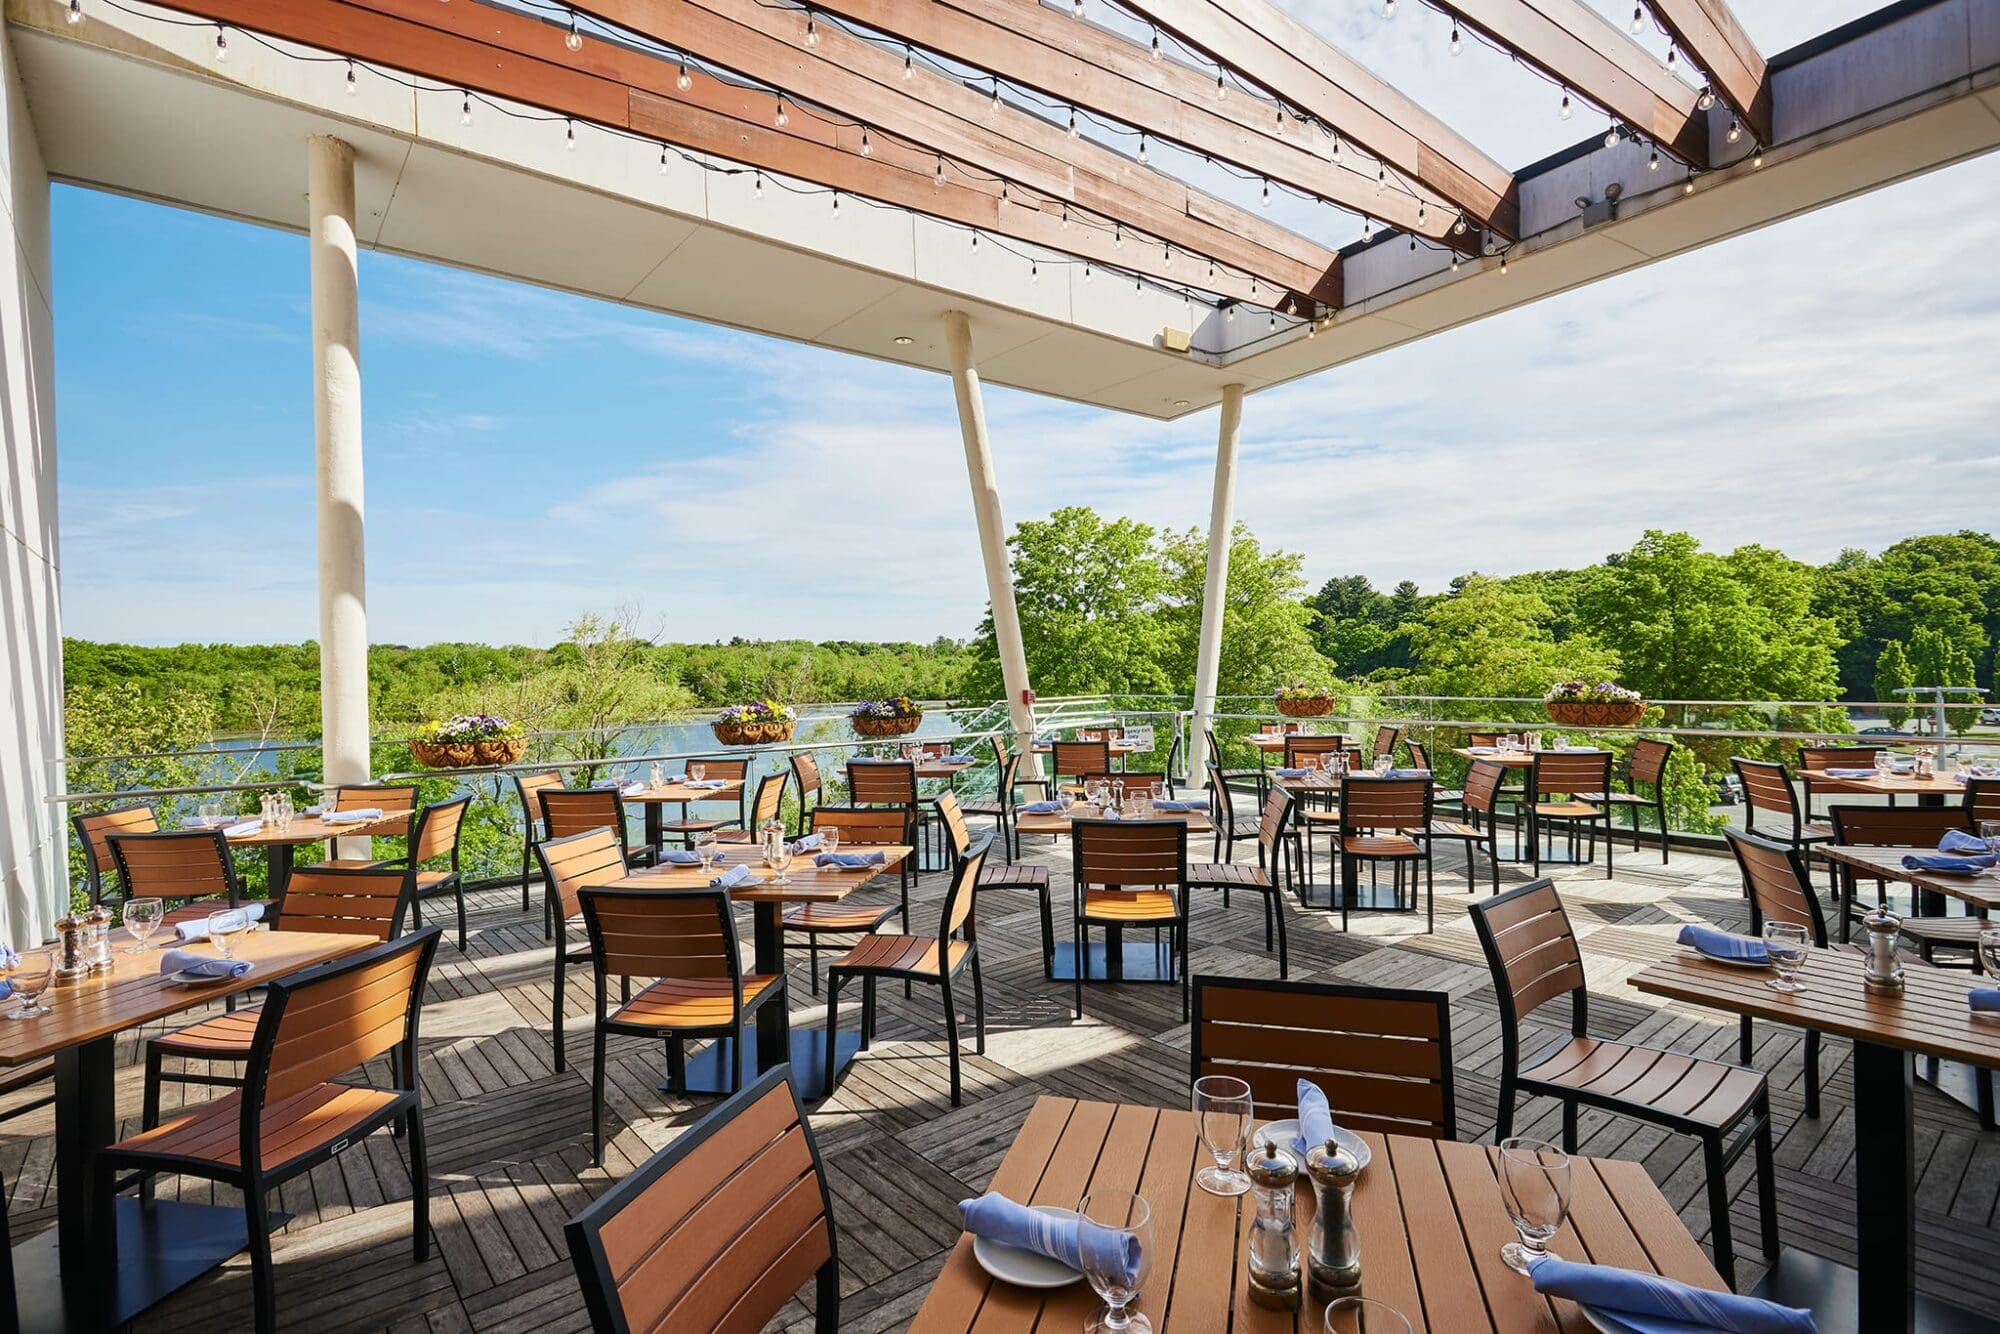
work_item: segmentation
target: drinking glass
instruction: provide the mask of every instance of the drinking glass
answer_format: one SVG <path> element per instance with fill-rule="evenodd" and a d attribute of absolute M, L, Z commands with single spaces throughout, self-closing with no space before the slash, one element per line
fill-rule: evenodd
<path fill-rule="evenodd" d="M 841 838 L 839 826 L 830 825 L 819 831 L 822 851 L 829 855 L 837 853 Z"/>
<path fill-rule="evenodd" d="M 1150 797 L 1153 802 L 1158 802 L 1166 799 L 1167 794 L 1166 783 L 1162 780 L 1154 780 L 1150 785 Z"/>
<path fill-rule="evenodd" d="M 1063 815 L 1068 815 L 1074 803 L 1074 794 L 1066 787 L 1059 790 L 1056 800 Z"/>
<path fill-rule="evenodd" d="M 710 831 L 699 831 L 694 834 L 691 841 L 700 866 L 705 873 L 712 868 L 718 855 L 716 832 Z"/>
<path fill-rule="evenodd" d="M 248 930 L 250 926 L 248 914 L 240 909 L 226 909 L 209 914 L 206 920 L 209 939 L 214 943 L 219 954 L 226 959 L 231 958 L 234 939 Z"/>
<path fill-rule="evenodd" d="M 706 771 L 705 764 L 698 762 L 690 762 L 687 767 L 687 777 L 690 782 L 701 782 L 705 777 Z"/>
<path fill-rule="evenodd" d="M 1412 1327 L 1408 1319 L 1397 1309 L 1379 1300 L 1356 1296 L 1338 1298 L 1327 1306 L 1324 1319 L 1325 1334 L 1411 1334 Z"/>
<path fill-rule="evenodd" d="M 163 923 L 163 901 L 156 897 L 129 899 L 124 907 L 124 925 L 136 943 L 127 950 L 131 953 L 143 952 L 147 947 L 146 942 Z"/>
<path fill-rule="evenodd" d="M 1310 779 L 1316 775 L 1321 766 L 1321 760 L 1318 755 L 1308 754 L 1299 757 L 1301 767 L 1305 772 L 1305 776 Z"/>
<path fill-rule="evenodd" d="M 220 822 L 223 814 L 223 804 L 217 801 L 204 801 L 198 807 L 198 814 L 201 821 L 204 825 L 212 825 Z"/>
<path fill-rule="evenodd" d="M 1196 1080 L 1193 1089 L 1193 1107 L 1204 1144 L 1216 1161 L 1214 1166 L 1205 1167 L 1197 1174 L 1196 1183 L 1208 1193 L 1223 1196 L 1240 1195 L 1249 1189 L 1249 1178 L 1238 1168 L 1253 1112 L 1250 1086 L 1238 1077 L 1207 1076 Z"/>
<path fill-rule="evenodd" d="M 784 838 L 781 831 L 771 842 L 768 860 L 774 872 L 773 883 L 780 885 L 789 884 L 786 871 L 794 858 L 789 841 Z"/>
<path fill-rule="evenodd" d="M 1120 1191 L 1104 1191 L 1088 1194 L 1079 1202 L 1079 1247 L 1085 1275 L 1106 1306 L 1085 1325 L 1090 1334 L 1151 1334 L 1153 1327 L 1146 1315 L 1128 1309 L 1145 1283 L 1151 1263 L 1152 1223 L 1149 1204 L 1138 1194 Z M 1137 1250 L 1137 1263 L 1128 1267 L 1126 1262 L 1132 1249 Z"/>
<path fill-rule="evenodd" d="M 1982 970 L 1988 978 L 2000 977 L 2000 929 L 1986 929 L 1979 932 L 1977 946 Z"/>
<path fill-rule="evenodd" d="M 7 971 L 13 993 L 19 1000 L 17 1007 L 7 1012 L 7 1019 L 24 1020 L 50 1013 L 50 1006 L 38 1004 L 39 998 L 51 982 L 54 970 L 54 956 L 51 950 L 38 950 L 21 956 Z"/>
<path fill-rule="evenodd" d="M 2000 855 L 2000 820 L 1980 820 L 1978 828 L 1979 835 L 1990 851 Z"/>
<path fill-rule="evenodd" d="M 1550 1254 L 1545 1243 L 1560 1229 L 1568 1210 L 1571 1192 L 1571 1165 L 1567 1154 L 1547 1143 L 1522 1137 L 1511 1137 L 1500 1143 L 1501 1183 L 1504 1204 L 1521 1240 L 1504 1244 L 1499 1255 L 1508 1266 L 1526 1275 L 1533 1263 Z"/>
<path fill-rule="evenodd" d="M 1385 754 L 1376 756 L 1373 762 L 1373 770 L 1378 775 L 1385 775 L 1392 766 L 1393 757 Z"/>
<path fill-rule="evenodd" d="M 1796 923 L 1772 921 L 1764 925 L 1763 934 L 1767 952 L 1779 976 L 1766 980 L 1766 986 L 1785 992 L 1796 992 L 1804 989 L 1797 979 L 1806 962 L 1808 949 L 1807 933 L 1804 926 Z"/>
<path fill-rule="evenodd" d="M 649 770 L 649 788 L 657 790 L 664 786 L 664 776 L 662 763 L 656 761 L 651 764 Z"/>

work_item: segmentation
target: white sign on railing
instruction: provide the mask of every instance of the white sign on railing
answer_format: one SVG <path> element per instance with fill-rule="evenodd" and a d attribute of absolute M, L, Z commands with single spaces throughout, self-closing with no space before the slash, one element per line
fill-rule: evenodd
<path fill-rule="evenodd" d="M 1127 742 L 1135 744 L 1139 750 L 1149 751 L 1155 748 L 1155 726 L 1150 724 L 1136 725 L 1127 724 L 1124 728 L 1124 737 Z"/>

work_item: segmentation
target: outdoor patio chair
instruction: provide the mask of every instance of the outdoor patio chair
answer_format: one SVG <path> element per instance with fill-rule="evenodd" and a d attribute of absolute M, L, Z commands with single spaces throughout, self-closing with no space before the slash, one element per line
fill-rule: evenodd
<path fill-rule="evenodd" d="M 1535 752 L 1529 777 L 1528 796 L 1524 803 L 1533 871 L 1538 877 L 1543 855 L 1543 832 L 1549 833 L 1552 848 L 1555 830 L 1567 831 L 1569 853 L 1572 863 L 1579 859 L 1579 833 L 1588 832 L 1589 852 L 1581 861 L 1593 862 L 1599 825 L 1603 825 L 1607 879 L 1613 876 L 1614 841 L 1611 830 L 1609 806 L 1601 804 L 1602 795 L 1610 791 L 1610 770 L 1613 757 L 1610 751 L 1544 751 Z"/>
<path fill-rule="evenodd" d="M 1879 746 L 1809 746 L 1801 748 L 1798 754 L 1798 769 L 1804 808 L 1804 819 L 1809 823 L 1817 820 L 1813 807 L 1813 786 L 1805 777 L 1832 768 L 1872 769 L 1882 752 Z M 1891 793 L 1887 798 L 1887 804 L 1892 807 L 1897 804 L 1895 796 Z"/>
<path fill-rule="evenodd" d="M 1171 955 L 1179 970 L 1183 1020 L 1188 1014 L 1187 824 L 1180 820 L 1123 820 L 1083 819 L 1072 821 L 1072 924 L 1075 947 L 1075 1017 L 1083 1017 L 1083 995 L 1090 955 L 1089 931 L 1094 926 L 1106 931 L 1106 959 L 1110 958 L 1124 930 L 1152 930 L 1157 948 L 1161 931 L 1171 934 Z"/>
<path fill-rule="evenodd" d="M 856 758 L 849 761 L 846 768 L 851 806 L 885 808 L 901 812 L 904 818 L 904 834 L 893 841 L 916 848 L 920 845 L 927 821 L 916 775 L 916 763 L 912 761 Z M 913 869 L 913 859 L 905 863 L 905 873 Z"/>
<path fill-rule="evenodd" d="M 1413 739 L 1405 743 L 1410 759 L 1410 768 L 1432 772 L 1435 780 L 1435 773 L 1427 747 L 1422 743 Z M 1446 789 L 1434 786 L 1432 800 L 1434 814 L 1442 807 L 1459 807 L 1462 803 L 1463 791 L 1458 789 Z"/>
<path fill-rule="evenodd" d="M 1378 760 L 1387 755 L 1393 765 L 1395 749 L 1401 738 L 1403 730 L 1401 726 L 1388 724 L 1379 724 L 1376 730 L 1373 747 L 1370 753 L 1371 762 Z"/>
<path fill-rule="evenodd" d="M 1073 780 L 1080 775 L 1110 772 L 1113 767 L 1108 743 L 1104 741 L 1058 740 L 1051 745 L 1050 781 L 1057 784 L 1066 778 Z"/>
<path fill-rule="evenodd" d="M 791 756 L 789 767 L 791 778 L 798 788 L 797 816 L 794 825 L 795 832 L 802 834 L 809 826 L 811 806 L 823 800 L 823 779 L 815 757 L 810 751 L 799 751 Z"/>
<path fill-rule="evenodd" d="M 750 844 L 757 838 L 756 832 L 768 822 L 780 820 L 784 793 L 791 778 L 785 771 L 760 776 L 748 820 L 739 828 L 727 828 L 716 831 L 717 842 L 728 844 Z"/>
<path fill-rule="evenodd" d="M 1972 832 L 1973 827 L 1965 807 L 1892 807 L 1843 805 L 1828 808 L 1837 845 L 1856 847 L 1935 847 L 1947 831 Z M 1986 923 L 1979 916 L 1947 917 L 1943 896 L 1912 889 L 1911 912 L 1903 918 L 1903 934 L 1915 944 L 1926 963 L 1937 963 L 1934 953 L 1940 949 L 1966 954 L 1962 966 L 1976 967 L 1976 936 Z M 1875 882 L 1877 903 L 1887 902 L 1889 881 L 1842 863 L 1833 863 L 1842 944 L 1851 939 L 1851 926 L 1866 915 L 1858 900 L 1857 882 L 1866 879 Z"/>
<path fill-rule="evenodd" d="M 322 790 L 322 809 L 330 812 L 378 809 L 387 817 L 414 815 L 419 793 L 416 784 L 385 784 L 370 783 L 345 785 Z M 327 859 L 340 866 L 365 867 L 390 862 L 401 865 L 409 855 L 413 830 L 407 823 L 402 834 L 367 836 L 371 851 L 366 857 Z M 401 844 L 400 851 L 387 859 L 373 856 L 372 847 L 377 837 L 392 844 Z"/>
<path fill-rule="evenodd" d="M 1801 853 L 1787 845 L 1732 829 L 1723 831 L 1739 867 L 1750 912 L 1750 935 L 1761 938 L 1766 922 L 1790 922 L 1805 929 L 1810 946 L 1823 949 L 1829 945 L 1824 915 Z M 1819 1060 L 1822 1040 L 1818 1029 L 1807 1028 L 1804 1043 L 1805 1116 L 1816 1119 L 1820 1116 Z M 1753 1020 L 1747 1015 L 1740 1018 L 1739 1053 L 1743 1065 L 1752 1064 Z"/>
<path fill-rule="evenodd" d="M 1387 861 L 1392 867 L 1396 897 L 1401 902 L 1404 875 L 1407 869 L 1414 908 L 1416 867 L 1423 867 L 1427 934 L 1435 931 L 1434 870 L 1428 841 L 1421 841 L 1406 831 L 1427 832 L 1431 821 L 1431 779 L 1349 774 L 1340 783 L 1339 878 L 1332 892 L 1338 897 L 1343 932 L 1348 929 L 1350 912 L 1358 893 L 1358 865 L 1365 861 L 1374 866 Z"/>
<path fill-rule="evenodd" d="M 879 979 L 934 983 L 940 987 L 944 1015 L 951 1105 L 961 1106 L 961 1062 L 953 981 L 961 971 L 971 970 L 976 1053 L 985 1055 L 984 999 L 975 925 L 976 888 L 993 840 L 989 835 L 958 860 L 942 905 L 939 929 L 934 937 L 899 934 L 869 934 L 827 969 L 826 1070 L 839 1071 L 836 1055 L 841 987 L 858 979 L 863 985 L 860 1050 L 869 1050 L 875 1030 L 876 984 Z M 828 1095 L 838 1086 L 840 1074 L 830 1076 Z"/>
<path fill-rule="evenodd" d="M 663 820 L 658 828 L 666 838 L 679 838 L 685 845 L 696 833 L 748 828 L 746 817 L 748 796 L 747 781 L 749 763 L 747 759 L 711 758 L 691 761 L 703 765 L 705 782 L 719 780 L 740 785 L 734 798 L 723 796 L 697 804 L 714 805 L 734 800 L 736 808 L 735 814 L 710 817 L 687 815 L 677 820 Z"/>
<path fill-rule="evenodd" d="M 544 840 L 534 847 L 542 872 L 550 919 L 558 923 L 553 962 L 552 1032 L 554 1067 L 559 1073 L 567 1070 L 565 1044 L 565 998 L 567 970 L 574 964 L 590 962 L 594 956 L 589 943 L 574 944 L 568 930 L 581 911 L 580 893 L 584 888 L 612 884 L 629 874 L 622 845 L 611 828 L 597 827 L 578 834 Z"/>
<path fill-rule="evenodd" d="M 1005 860 L 1016 861 L 1019 855 L 1019 835 L 1014 826 L 1020 755 L 1009 752 L 999 736 L 990 738 L 996 757 L 996 794 L 993 800 L 967 800 L 959 803 L 962 814 L 992 817 Z"/>
<path fill-rule="evenodd" d="M 169 901 L 220 899 L 233 908 L 241 901 L 241 884 L 226 838 L 219 828 L 166 832 L 107 834 L 125 902 L 137 897 L 156 897 Z"/>
<path fill-rule="evenodd" d="M 269 924 L 273 931 L 299 931 L 359 935 L 383 943 L 401 935 L 404 916 L 412 901 L 411 871 L 403 867 L 358 868 L 315 865 L 295 870 Z M 240 1088 L 245 1077 L 239 1071 L 214 1069 L 219 1065 L 241 1065 L 251 1059 L 263 1007 L 250 1006 L 212 1017 L 151 1039 L 146 1045 L 141 1125 L 149 1130 L 159 1124 L 161 1086 L 170 1083 Z M 167 1057 L 206 1064 L 204 1070 L 165 1067 Z"/>
<path fill-rule="evenodd" d="M 1044 977 L 1053 980 L 1052 880 L 1049 868 L 1036 864 L 1006 864 L 993 862 L 989 857 L 974 888 L 977 895 L 992 891 L 1028 891 L 1036 896 L 1039 910 Z M 954 871 L 973 846 L 973 837 L 963 818 L 960 805 L 949 793 L 938 799 L 938 809 L 946 830 L 950 865 Z"/>
<path fill-rule="evenodd" d="M 1988 821 L 2000 821 L 2000 778 L 1975 778 L 1965 780 L 1966 795 L 1963 805 L 1970 831 L 1977 833 L 1981 825 Z"/>
<path fill-rule="evenodd" d="M 758 1009 L 773 1004 L 784 1010 L 786 991 L 784 974 L 744 974 L 730 897 L 726 888 L 657 889 L 592 886 L 578 891 L 594 969 L 595 1022 L 592 1079 L 592 1162 L 603 1165 L 603 1121 L 609 1036 L 614 1033 L 665 1041 L 668 1087 L 686 1093 L 686 1043 L 702 1039 L 727 1039 L 736 1044 L 755 1041 L 753 1027 Z M 613 976 L 628 984 L 633 977 L 657 979 L 609 1010 L 608 983 Z M 728 1060 L 731 1094 L 741 1090 L 742 1060 Z"/>
<path fill-rule="evenodd" d="M 1209 758 L 1205 764 L 1218 804 L 1226 804 L 1229 792 L 1238 791 L 1254 796 L 1261 806 L 1264 797 L 1269 775 L 1263 767 L 1230 769 L 1224 766 L 1222 745 L 1218 740 L 1212 727 L 1204 727 Z"/>
<path fill-rule="evenodd" d="M 1232 889 L 1258 894 L 1264 910 L 1265 950 L 1272 950 L 1274 934 L 1281 978 L 1289 977 L 1289 958 L 1283 898 L 1289 853 L 1287 843 L 1288 825 L 1296 802 L 1287 790 L 1274 788 L 1263 806 L 1256 836 L 1258 861 L 1256 865 L 1226 861 L 1188 864 L 1186 871 L 1188 889 L 1220 889 L 1226 911 Z"/>
<path fill-rule="evenodd" d="M 652 865 L 655 859 L 652 848 L 631 848 L 624 801 L 616 787 L 566 788 L 543 789 L 537 794 L 542 812 L 545 842 L 563 839 L 601 827 L 612 831 L 627 865 L 636 868 Z"/>
<path fill-rule="evenodd" d="M 867 807 L 836 805 L 822 805 L 814 809 L 812 825 L 814 833 L 830 828 L 838 829 L 841 849 L 884 847 L 909 844 L 909 829 L 905 810 L 895 807 Z M 914 853 L 899 864 L 897 871 L 901 903 L 901 923 L 908 930 L 909 893 L 913 880 Z"/>
<path fill-rule="evenodd" d="M 1590 1106 L 1696 1138 L 1702 1145 L 1715 1265 L 1727 1285 L 1736 1286 L 1727 1174 L 1734 1161 L 1754 1150 L 1763 1250 L 1774 1261 L 1778 1253 L 1778 1223 L 1768 1086 L 1762 1073 L 1716 1061 L 1588 1036 L 1588 987 L 1574 933 L 1552 881 L 1542 879 L 1468 907 L 1498 996 L 1502 1046 L 1496 1142 L 1513 1136 L 1517 1102 L 1521 1095 L 1552 1097 L 1562 1103 L 1564 1151 L 1577 1152 L 1579 1108 Z M 1569 1035 L 1527 1061 L 1521 1051 L 1521 1024 L 1545 1003 L 1567 996 L 1570 1002 Z"/>
<path fill-rule="evenodd" d="M 1475 850 L 1483 852 L 1489 859 L 1493 895 L 1499 892 L 1499 857 L 1497 843 L 1502 782 L 1505 775 L 1504 766 L 1480 759 L 1472 763 L 1467 775 L 1465 788 L 1459 794 L 1459 811 L 1449 812 L 1462 818 L 1437 818 L 1435 798 L 1433 802 L 1433 817 L 1427 829 L 1428 841 L 1446 840 L 1462 843 L 1466 858 L 1467 893 L 1476 891 L 1476 864 L 1472 856 Z"/>
<path fill-rule="evenodd" d="M 241 1192 L 246 1218 L 257 1331 L 267 1334 L 277 1328 L 268 1192 L 309 1172 L 382 1127 L 404 1126 L 412 1196 L 413 1259 L 422 1263 L 429 1253 L 429 1184 L 417 1059 L 422 992 L 442 928 L 433 926 L 270 983 L 255 1030 L 242 1087 L 102 1149 L 94 1159 L 96 1252 L 104 1257 L 119 1254 L 112 1198 L 119 1171 L 198 1177 Z M 365 1067 L 390 1072 L 387 1084 L 335 1081 Z"/>
<path fill-rule="evenodd" d="M 1286 736 L 1283 753 L 1283 766 L 1290 768 L 1302 768 L 1305 757 L 1310 756 L 1317 760 L 1325 756 L 1348 751 L 1347 737 L 1339 735 L 1313 735 L 1291 734 Z M 1359 764 L 1360 758 L 1357 752 L 1350 757 L 1350 763 Z"/>
<path fill-rule="evenodd" d="M 1667 769 L 1676 748 L 1674 743 L 1643 737 L 1636 742 L 1627 760 L 1625 791 L 1607 791 L 1592 798 L 1615 808 L 1624 808 L 1630 812 L 1634 852 L 1640 849 L 1640 811 L 1652 810 L 1658 827 L 1663 865 L 1669 863 L 1669 845 L 1664 783 Z M 1639 789 L 1643 785 L 1651 789 L 1650 795 L 1640 793 Z M 1607 819 L 1607 840 L 1612 837 Z"/>
<path fill-rule="evenodd" d="M 1239 1078 L 1250 1086 L 1255 1116 L 1260 1123 L 1297 1116 L 1297 1081 L 1309 1079 L 1325 1092 L 1336 1125 L 1351 1130 L 1449 1140 L 1457 1138 L 1448 994 L 1444 992 L 1202 975 L 1194 979 L 1189 1082 L 1211 1075 Z"/>
<path fill-rule="evenodd" d="M 411 834 L 408 864 L 413 880 L 411 903 L 413 925 L 422 926 L 422 902 L 450 895 L 456 903 L 457 945 L 462 954 L 466 947 L 467 932 L 464 884 L 460 866 L 460 851 L 463 822 L 472 799 L 470 794 L 447 801 L 427 805 L 418 812 Z M 426 863 L 445 862 L 446 866 L 426 868 Z"/>
<path fill-rule="evenodd" d="M 580 1211 L 563 1229 L 593 1330 L 614 1334 L 632 1331 L 760 1330 L 810 1281 L 814 1284 L 813 1324 L 817 1334 L 838 1334 L 841 1302 L 837 1237 L 827 1180 L 814 1133 L 798 1101 L 788 1065 L 780 1065 L 730 1097 Z"/>
<path fill-rule="evenodd" d="M 1812 846 L 1834 840 L 1836 830 L 1829 824 L 1808 820 L 1793 779 L 1782 764 L 1736 756 L 1730 761 L 1743 789 L 1746 805 L 1744 830 L 1784 843 L 1809 856 Z M 1757 827 L 1760 812 L 1778 821 L 1775 828 L 1767 820 L 1764 828 Z M 1834 871 L 1830 880 L 1837 894 L 1840 876 Z"/>
<path fill-rule="evenodd" d="M 804 936 L 810 961 L 811 988 L 814 995 L 820 994 L 819 959 L 824 936 L 853 936 L 875 930 L 899 911 L 898 903 L 856 903 L 852 898 L 838 902 L 797 904 L 784 910 L 780 920 L 783 934 Z M 867 817 L 894 816 L 896 812 L 873 810 L 850 810 L 824 805 L 814 810 L 814 833 L 831 828 L 840 830 L 841 848 L 900 842 L 901 828 L 888 820 L 872 821 Z M 900 909 L 907 923 L 907 884 L 903 885 Z"/>
<path fill-rule="evenodd" d="M 83 854 L 88 901 L 94 906 L 103 903 L 120 904 L 129 896 L 122 891 L 117 895 L 107 897 L 104 887 L 104 877 L 118 873 L 109 840 L 112 835 L 159 832 L 156 809 L 151 804 L 133 804 L 103 811 L 72 816 L 71 823 L 76 841 Z"/>
<path fill-rule="evenodd" d="M 563 776 L 555 769 L 532 773 L 515 773 L 513 779 L 522 810 L 523 830 L 521 882 L 523 913 L 532 911 L 530 883 L 534 863 L 533 850 L 536 843 L 546 836 L 539 797 L 542 790 L 563 788 Z M 545 940 L 552 936 L 552 923 L 545 916 L 544 925 Z"/>

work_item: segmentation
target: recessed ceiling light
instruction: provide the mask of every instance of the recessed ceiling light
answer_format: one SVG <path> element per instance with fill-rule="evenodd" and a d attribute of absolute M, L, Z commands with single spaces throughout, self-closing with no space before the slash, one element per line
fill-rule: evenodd
<path fill-rule="evenodd" d="M 896 336 L 893 341 L 898 346 L 908 346 L 912 344 L 914 340 L 909 336 Z"/>
<path fill-rule="evenodd" d="M 1183 399 L 1178 399 L 1174 401 L 1174 407 L 1184 408 L 1190 405 L 1189 400 Z"/>

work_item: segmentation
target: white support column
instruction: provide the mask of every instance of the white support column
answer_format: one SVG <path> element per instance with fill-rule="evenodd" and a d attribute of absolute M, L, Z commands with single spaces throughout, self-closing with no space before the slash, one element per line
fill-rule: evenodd
<path fill-rule="evenodd" d="M 353 150 L 347 143 L 325 135 L 309 139 L 309 234 L 314 382 L 321 699 L 324 780 L 332 785 L 366 782 L 371 774 L 365 571 L 362 409 L 359 358 L 358 284 Z"/>
<path fill-rule="evenodd" d="M 1214 476 L 1207 565 L 1196 668 L 1193 731 L 1190 741 L 1190 782 L 1198 787 L 1206 778 L 1204 766 L 1208 757 L 1206 730 L 1210 725 L 1215 705 L 1233 533 L 1235 478 L 1241 428 L 1243 385 L 1233 384 L 1224 387 Z"/>
<path fill-rule="evenodd" d="M 964 312 L 953 310 L 944 315 L 946 342 L 965 450 L 1003 680 L 1018 748 L 1029 757 L 1029 767 L 1033 768 L 1033 712 L 1023 696 L 1030 686 L 1006 543 L 1006 533 L 990 451 L 979 378 L 974 366 L 969 318 Z"/>

